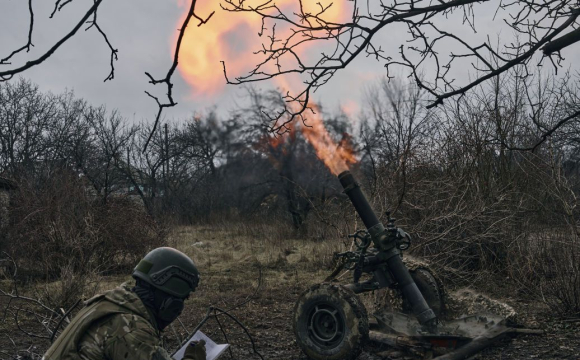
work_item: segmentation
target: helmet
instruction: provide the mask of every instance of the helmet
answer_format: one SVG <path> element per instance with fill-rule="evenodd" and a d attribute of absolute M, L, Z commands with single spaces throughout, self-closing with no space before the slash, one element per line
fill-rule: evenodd
<path fill-rule="evenodd" d="M 138 264 L 131 275 L 136 279 L 140 279 L 156 288 L 173 296 L 180 298 L 186 298 L 190 292 L 194 292 L 199 282 L 199 273 L 194 263 L 188 256 L 177 250 L 169 247 L 161 247 L 153 250 L 146 255 Z"/>

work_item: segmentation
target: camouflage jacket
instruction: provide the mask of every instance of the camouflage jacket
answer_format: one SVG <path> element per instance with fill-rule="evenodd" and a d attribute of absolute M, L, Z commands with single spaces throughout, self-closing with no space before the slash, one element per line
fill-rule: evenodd
<path fill-rule="evenodd" d="M 85 306 L 73 319 L 44 355 L 43 360 L 161 360 L 172 360 L 161 344 L 160 334 L 157 329 L 155 321 L 137 295 L 130 291 L 130 286 L 126 283 L 119 287 L 90 299 Z"/>

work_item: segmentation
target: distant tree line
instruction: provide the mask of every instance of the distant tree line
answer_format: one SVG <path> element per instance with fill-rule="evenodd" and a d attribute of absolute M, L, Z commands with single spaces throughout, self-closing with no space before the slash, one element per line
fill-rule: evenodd
<path fill-rule="evenodd" d="M 156 131 L 147 149 L 145 145 L 151 133 L 150 124 L 132 124 L 116 111 L 92 105 L 68 92 L 60 94 L 44 93 L 28 80 L 0 83 L 0 172 L 9 178 L 43 181 L 57 169 L 67 169 L 77 174 L 94 196 L 106 203 L 111 196 L 132 195 L 142 201 L 150 214 L 157 216 L 168 215 L 186 223 L 221 217 L 226 213 L 232 216 L 258 214 L 264 207 L 276 209 L 298 228 L 307 219 L 309 212 L 339 194 L 336 181 L 316 157 L 313 148 L 300 133 L 301 124 L 293 126 L 291 131 L 281 136 L 270 132 L 268 114 L 284 106 L 283 96 L 276 91 L 264 92 L 248 89 L 246 104 L 223 119 L 211 111 L 182 121 L 166 124 Z M 382 80 L 366 93 L 367 102 L 357 119 L 350 119 L 343 113 L 332 114 L 322 107 L 327 128 L 338 141 L 347 135 L 360 160 L 357 168 L 370 193 L 382 199 L 384 206 L 403 209 L 416 185 L 409 182 L 415 176 L 423 180 L 432 176 L 457 178 L 463 176 L 469 178 L 468 183 L 487 196 L 519 179 L 517 173 L 526 170 L 526 161 L 549 161 L 568 175 L 576 172 L 578 151 L 578 122 L 572 122 L 549 136 L 550 142 L 535 151 L 523 151 L 554 125 L 553 121 L 579 109 L 578 92 L 572 80 L 562 83 L 551 78 L 538 79 L 513 72 L 441 109 L 425 109 L 425 90 L 394 81 Z M 385 181 L 396 185 L 392 192 L 380 194 Z"/>
<path fill-rule="evenodd" d="M 105 203 L 111 198 L 130 195 L 141 200 L 150 214 L 159 217 L 170 216 L 181 222 L 190 223 L 228 215 L 255 214 L 265 207 L 279 207 L 298 228 L 304 221 L 312 204 L 304 194 L 333 193 L 335 184 L 313 150 L 300 135 L 279 137 L 270 133 L 263 109 L 275 107 L 282 99 L 277 92 L 261 93 L 249 91 L 248 107 L 239 109 L 228 119 L 219 119 L 213 111 L 178 123 L 164 124 L 144 147 L 152 131 L 149 124 L 131 124 L 116 111 L 110 111 L 102 106 L 94 106 L 68 92 L 60 94 L 43 93 L 37 86 L 26 80 L 0 84 L 0 172 L 5 176 L 20 181 L 43 183 L 49 177 L 64 169 L 76 174 L 93 196 Z M 347 118 L 342 114 L 328 119 L 329 128 L 337 136 L 351 129 Z"/>

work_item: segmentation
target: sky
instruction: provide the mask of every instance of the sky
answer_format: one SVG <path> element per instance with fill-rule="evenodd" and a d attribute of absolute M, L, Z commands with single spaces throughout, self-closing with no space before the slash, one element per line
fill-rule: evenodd
<path fill-rule="evenodd" d="M 42 90 L 57 93 L 73 89 L 76 95 L 96 105 L 103 104 L 110 109 L 117 109 L 126 117 L 135 122 L 152 121 L 157 111 L 156 103 L 145 95 L 145 89 L 161 97 L 166 89 L 162 86 L 151 87 L 144 73 L 149 72 L 155 77 L 164 77 L 172 62 L 172 54 L 179 24 L 186 9 L 184 0 L 104 0 L 98 13 L 99 24 L 107 34 L 113 46 L 119 50 L 114 80 L 103 82 L 109 72 L 110 53 L 104 41 L 94 29 L 80 31 L 44 63 L 25 72 L 23 76 L 38 84 Z M 165 112 L 165 120 L 178 121 L 212 108 L 224 113 L 243 103 L 246 91 L 242 86 L 226 85 L 219 60 L 223 57 L 234 74 L 242 74 L 253 61 L 252 52 L 260 48 L 259 28 L 255 22 L 239 20 L 240 14 L 226 14 L 218 7 L 219 1 L 198 0 L 198 14 L 204 18 L 212 9 L 217 11 L 208 24 L 198 28 L 192 23 L 183 47 L 191 60 L 200 55 L 203 59 L 182 63 L 173 78 L 175 99 L 179 104 Z M 364 92 L 386 74 L 382 64 L 371 59 L 361 57 L 340 72 L 313 97 L 327 108 L 341 109 L 353 114 L 365 107 Z M 33 1 L 35 11 L 34 48 L 28 53 L 17 55 L 12 65 L 0 65 L 4 69 L 18 65 L 37 57 L 69 31 L 93 2 L 88 0 L 75 0 L 50 19 L 54 1 Z M 14 49 L 26 43 L 28 27 L 28 5 L 26 0 L 0 0 L 0 57 L 4 57 Z M 476 7 L 478 32 L 474 33 L 462 25 L 459 15 L 440 19 L 441 26 L 460 33 L 468 39 L 482 42 L 487 35 L 509 42 L 513 35 L 509 29 L 502 28 L 502 13 L 494 20 L 495 7 L 488 4 Z M 377 41 L 387 53 L 397 53 L 405 28 L 390 27 L 378 34 Z M 186 74 L 186 66 L 201 69 L 206 78 L 193 79 Z M 469 77 L 469 66 L 459 66 L 453 70 L 460 81 Z M 568 59 L 578 58 L 580 50 L 579 45 L 564 54 Z M 256 83 L 257 88 L 266 89 L 277 87 L 279 82 Z M 316 49 L 307 49 L 307 57 L 316 54 Z M 453 51 L 455 46 L 451 43 L 446 51 Z M 340 6 L 347 6 L 353 2 L 343 1 Z M 203 55 L 214 51 L 219 53 L 210 56 Z M 220 48 L 218 41 L 226 46 Z"/>

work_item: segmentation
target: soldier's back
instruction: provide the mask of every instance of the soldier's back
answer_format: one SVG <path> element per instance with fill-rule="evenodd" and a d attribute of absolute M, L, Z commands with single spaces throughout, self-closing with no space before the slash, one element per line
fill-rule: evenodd
<path fill-rule="evenodd" d="M 42 360 L 93 360 L 170 359 L 166 352 L 161 345 L 160 335 L 154 319 L 137 295 L 130 290 L 129 284 L 125 283 L 119 287 L 90 299 L 85 306 L 73 319 L 48 350 Z"/>
<path fill-rule="evenodd" d="M 109 359 L 113 360 L 150 359 L 171 359 L 161 345 L 161 341 L 149 322 L 145 319 L 135 314 L 115 314 L 94 323 L 85 333 L 80 341 L 78 349 L 81 359 L 86 360 L 98 360 Z"/>

